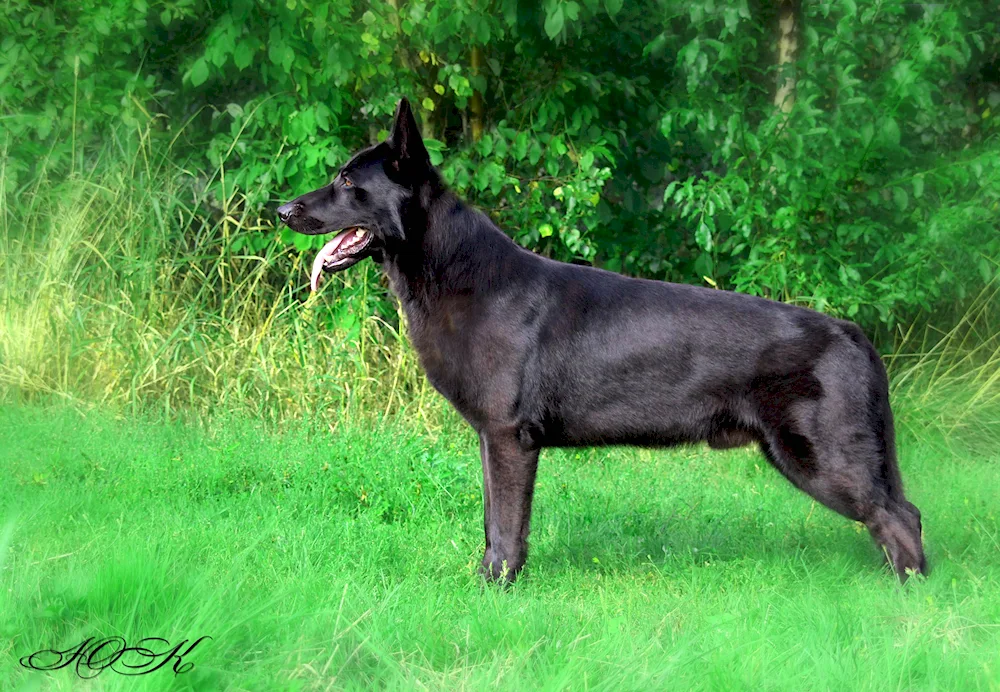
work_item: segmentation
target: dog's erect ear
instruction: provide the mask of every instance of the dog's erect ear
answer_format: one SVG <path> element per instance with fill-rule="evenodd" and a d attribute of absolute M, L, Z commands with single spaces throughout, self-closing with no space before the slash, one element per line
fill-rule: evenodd
<path fill-rule="evenodd" d="M 425 147 L 410 105 L 406 98 L 402 98 L 397 107 L 391 132 L 388 138 L 387 142 L 400 161 L 408 166 L 430 167 L 429 156 Z"/>

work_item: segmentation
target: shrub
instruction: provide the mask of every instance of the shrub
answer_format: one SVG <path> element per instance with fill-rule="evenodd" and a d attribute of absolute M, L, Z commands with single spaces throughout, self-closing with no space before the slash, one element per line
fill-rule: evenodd
<path fill-rule="evenodd" d="M 197 0 L 30 3 L 11 0 L 1 21 L 0 94 L 5 192 L 11 199 L 40 176 L 92 170 L 113 125 L 153 123 L 150 136 L 168 141 L 185 165 L 224 173 L 211 179 L 204 200 L 217 209 L 256 216 L 275 202 L 323 184 L 352 151 L 382 136 L 396 101 L 404 93 L 418 104 L 431 154 L 455 189 L 490 212 L 520 243 L 541 253 L 648 277 L 695 282 L 781 298 L 886 328 L 934 313 L 938 319 L 996 277 L 1000 243 L 996 232 L 1000 191 L 998 35 L 995 18 L 986 5 L 959 3 L 857 5 L 853 0 L 813 2 L 558 0 L 390 0 L 369 3 L 235 0 L 225 5 Z M 231 251 L 261 251 L 276 232 L 270 228 L 234 238 Z M 281 240 L 305 251 L 315 240 L 281 231 Z"/>

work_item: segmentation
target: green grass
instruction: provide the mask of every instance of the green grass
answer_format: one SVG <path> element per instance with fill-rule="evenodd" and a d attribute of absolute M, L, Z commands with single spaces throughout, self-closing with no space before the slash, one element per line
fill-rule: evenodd
<path fill-rule="evenodd" d="M 516 689 L 997 689 L 1000 685 L 1000 452 L 959 451 L 935 432 L 899 441 L 909 496 L 923 510 L 931 575 L 900 588 L 865 531 L 801 495 L 749 449 L 720 454 L 701 447 L 664 451 L 621 449 L 544 452 L 541 463 L 529 562 L 523 579 L 507 591 L 482 585 L 475 571 L 483 549 L 477 444 L 471 433 L 456 425 L 437 435 L 413 432 L 399 424 L 328 428 L 317 422 L 268 427 L 236 418 L 203 425 L 53 408 L 0 407 L 0 465 L 4 470 L 0 512 L 0 689 L 221 689 L 511 688 Z M 167 669 L 132 679 L 107 671 L 86 684 L 67 671 L 27 672 L 16 661 L 39 648 L 68 647 L 90 636 L 212 638 L 188 657 L 196 668 L 176 677 Z"/>

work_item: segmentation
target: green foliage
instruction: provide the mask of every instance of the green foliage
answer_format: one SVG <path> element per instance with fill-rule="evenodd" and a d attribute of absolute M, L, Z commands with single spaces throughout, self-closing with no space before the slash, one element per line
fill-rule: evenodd
<path fill-rule="evenodd" d="M 541 0 L 387 0 L 383 2 L 147 0 L 37 4 L 13 0 L 0 20 L 0 105 L 6 194 L 15 194 L 43 170 L 56 175 L 93 167 L 112 126 L 135 127 L 152 116 L 153 136 L 171 142 L 189 167 L 224 171 L 211 180 L 203 200 L 211 206 L 252 214 L 326 182 L 353 151 L 383 136 L 398 97 L 405 94 L 417 105 L 432 156 L 456 190 L 491 213 L 518 242 L 541 253 L 642 276 L 696 282 L 792 300 L 874 325 L 909 322 L 922 313 L 949 310 L 996 277 L 1000 183 L 998 48 L 996 18 L 986 5 L 955 3 L 859 5 L 849 0 L 804 3 L 795 62 L 776 65 L 777 17 L 771 4 L 734 0 Z M 787 112 L 773 103 L 777 82 L 794 77 L 793 104 Z M 262 250 L 272 239 L 270 230 L 238 239 L 236 249 Z M 279 237 L 302 251 L 319 241 L 282 232 Z"/>
<path fill-rule="evenodd" d="M 8 0 L 0 17 L 0 150 L 4 155 L 4 187 L 0 192 L 15 192 L 39 163 L 51 160 L 63 168 L 74 166 L 77 143 L 92 143 L 104 134 L 108 122 L 122 122 L 133 127 L 153 98 L 154 76 L 140 69 L 143 45 L 147 36 L 150 6 L 144 0 L 108 2 L 87 1 L 56 3 L 38 3 L 27 0 Z"/>
<path fill-rule="evenodd" d="M 703 269 L 717 271 L 727 283 L 740 290 L 794 299 L 868 321 L 894 322 L 895 311 L 911 316 L 913 309 L 931 310 L 992 278 L 1000 251 L 1000 236 L 996 232 L 1000 186 L 999 122 L 985 109 L 985 120 L 962 104 L 970 85 L 955 77 L 969 71 L 973 53 L 994 37 L 990 22 L 969 32 L 968 9 L 921 9 L 918 14 L 902 3 L 860 11 L 849 2 L 808 3 L 805 8 L 805 44 L 794 68 L 798 75 L 795 106 L 788 114 L 753 94 L 760 86 L 745 60 L 754 42 L 763 40 L 741 2 L 734 17 L 722 8 L 713 15 L 704 14 L 689 31 L 692 37 L 680 54 L 688 82 L 661 119 L 661 131 L 667 138 L 690 138 L 712 154 L 710 168 L 701 177 L 682 176 L 668 185 L 663 198 L 694 231 Z M 1000 84 L 993 84 L 990 98 L 1000 98 Z"/>

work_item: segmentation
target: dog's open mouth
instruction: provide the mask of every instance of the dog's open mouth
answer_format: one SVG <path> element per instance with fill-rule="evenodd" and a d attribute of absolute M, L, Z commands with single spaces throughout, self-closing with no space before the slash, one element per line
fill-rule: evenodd
<path fill-rule="evenodd" d="M 324 271 L 337 271 L 353 264 L 360 260 L 360 256 L 372 241 L 372 235 L 367 229 L 352 227 L 342 231 L 324 245 L 315 258 L 312 266 L 310 287 L 313 292 L 318 289 L 320 277 Z"/>

